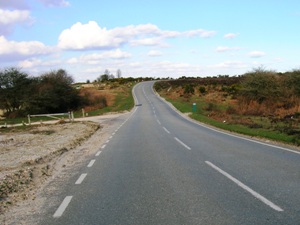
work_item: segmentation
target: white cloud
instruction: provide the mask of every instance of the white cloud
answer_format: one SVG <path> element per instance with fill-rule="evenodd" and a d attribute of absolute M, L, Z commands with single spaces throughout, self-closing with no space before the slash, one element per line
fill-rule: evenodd
<path fill-rule="evenodd" d="M 27 59 L 19 62 L 18 67 L 24 68 L 25 69 L 34 68 L 43 67 L 47 67 L 47 70 L 50 67 L 57 67 L 57 66 L 62 64 L 62 61 L 58 60 L 46 60 L 44 61 L 40 59 L 36 58 L 30 58 L 32 59 Z"/>
<path fill-rule="evenodd" d="M 163 40 L 167 38 L 173 38 L 181 36 L 189 37 L 193 37 L 198 36 L 205 38 L 210 37 L 216 34 L 216 31 L 196 30 L 192 30 L 183 32 L 164 30 L 160 30 L 156 25 L 150 24 L 132 25 L 124 27 L 118 27 L 111 29 L 102 28 L 94 21 L 89 21 L 86 25 L 79 22 L 61 32 L 58 42 L 58 46 L 62 49 L 69 50 L 108 49 L 117 48 L 124 44 L 130 44 L 133 46 L 156 46 L 165 46 Z"/>
<path fill-rule="evenodd" d="M 215 31 L 209 31 L 201 29 L 197 29 L 199 30 L 193 30 L 184 32 L 184 36 L 185 35 L 189 37 L 192 37 L 199 36 L 203 38 L 208 38 L 213 36 L 216 35 L 217 32 Z"/>
<path fill-rule="evenodd" d="M 156 38 L 148 38 L 136 40 L 129 41 L 131 42 L 129 43 L 133 46 L 150 46 L 163 45 L 162 40 L 163 39 L 159 38 L 155 37 Z"/>
<path fill-rule="evenodd" d="M 117 50 L 105 52 L 101 55 L 105 58 L 119 59 L 130 58 L 131 56 L 131 54 L 127 52 L 124 52 L 119 49 L 115 49 Z"/>
<path fill-rule="evenodd" d="M 67 60 L 67 64 L 78 64 L 80 61 L 77 59 L 79 58 L 73 57 Z"/>
<path fill-rule="evenodd" d="M 73 57 L 68 60 L 67 61 L 68 64 L 79 64 L 77 63 L 92 65 L 98 64 L 107 59 L 121 59 L 130 58 L 131 56 L 131 54 L 127 52 L 122 51 L 119 49 L 115 49 L 117 50 L 107 51 L 100 54 L 99 53 L 95 53 L 91 54 L 83 55 L 77 58 L 75 57 Z"/>
<path fill-rule="evenodd" d="M 59 39 L 58 45 L 61 49 L 74 50 L 99 49 L 106 49 L 119 47 L 124 41 L 124 40 L 118 37 L 113 35 L 112 32 L 104 28 L 99 27 L 97 23 L 91 20 L 88 24 L 83 24 L 79 22 L 75 24 L 70 28 L 65 30 L 60 34 Z"/>
<path fill-rule="evenodd" d="M 160 45 L 160 39 L 156 36 L 162 35 L 171 36 L 175 33 L 167 32 L 165 33 L 160 31 L 157 26 L 151 24 L 147 24 L 134 26 L 132 25 L 124 27 L 119 27 L 109 30 L 105 28 L 101 28 L 95 21 L 90 21 L 86 24 L 76 23 L 70 28 L 65 30 L 60 34 L 58 46 L 63 49 L 75 50 L 98 49 L 106 49 L 117 48 L 121 46 L 122 44 L 129 43 L 134 46 L 143 45 Z"/>
<path fill-rule="evenodd" d="M 0 9 L 0 35 L 5 35 L 10 34 L 15 26 L 15 25 L 20 24 L 25 25 L 29 25 L 33 23 L 33 19 L 31 18 L 30 13 L 28 10 L 6 10 Z"/>
<path fill-rule="evenodd" d="M 252 51 L 247 54 L 247 55 L 253 58 L 257 58 L 262 57 L 266 55 L 266 53 L 262 51 Z"/>
<path fill-rule="evenodd" d="M 26 23 L 30 21 L 31 21 L 30 14 L 31 13 L 27 10 L 4 10 L 0 9 L 0 25 L 6 25 L 18 23 Z"/>
<path fill-rule="evenodd" d="M 179 36 L 180 34 L 181 33 L 176 31 L 160 30 L 156 25 L 152 24 L 148 23 L 149 24 L 145 24 L 135 25 L 137 26 L 132 25 L 124 27 L 119 27 L 112 29 L 112 32 L 113 34 L 125 37 L 130 38 L 137 36 L 142 36 L 140 37 L 149 36 L 158 36 L 166 38 L 170 38 Z"/>
<path fill-rule="evenodd" d="M 216 48 L 216 51 L 219 52 L 223 52 L 230 51 L 230 48 L 226 46 L 220 46 Z"/>
<path fill-rule="evenodd" d="M 106 70 L 107 68 L 99 66 L 97 67 L 90 67 L 84 70 L 85 73 L 89 73 L 89 74 L 93 73 L 91 74 L 97 74 L 98 76 L 100 72 L 104 72 L 105 68 Z"/>
<path fill-rule="evenodd" d="M 209 67 L 214 68 L 230 68 L 232 69 L 245 68 L 247 67 L 245 63 L 240 61 L 232 61 L 228 60 L 212 66 Z"/>
<path fill-rule="evenodd" d="M 128 64 L 130 65 L 128 66 L 133 67 L 141 67 L 143 64 L 140 62 L 133 62 Z"/>
<path fill-rule="evenodd" d="M 18 66 L 22 68 L 31 68 L 36 67 L 41 65 L 42 61 L 40 59 L 34 58 L 32 59 L 22 60 L 24 61 L 19 62 Z"/>
<path fill-rule="evenodd" d="M 232 39 L 238 36 L 240 34 L 238 33 L 227 33 L 229 34 L 225 34 L 224 37 L 224 38 L 228 39 Z"/>
<path fill-rule="evenodd" d="M 70 6 L 70 3 L 68 1 L 62 0 L 38 0 L 48 7 L 66 7 Z"/>
<path fill-rule="evenodd" d="M 160 61 L 162 62 L 154 63 L 150 63 L 147 67 L 149 74 L 153 74 L 157 76 L 169 76 L 176 77 L 194 75 L 199 74 L 205 69 L 198 65 L 182 62 Z M 145 68 L 142 69 L 145 70 Z"/>
<path fill-rule="evenodd" d="M 0 36 L 0 57 L 2 60 L 6 58 L 18 59 L 22 58 L 35 56 L 40 55 L 46 55 L 51 53 L 55 51 L 56 50 L 51 47 L 46 46 L 42 43 L 37 41 L 23 42 L 8 41 L 4 36 Z"/>
<path fill-rule="evenodd" d="M 132 38 L 135 38 L 140 36 L 141 38 L 157 36 L 161 35 L 162 32 L 160 30 L 156 25 L 150 24 L 142 24 L 136 26 L 132 25 L 124 27 L 117 27 L 111 30 L 110 31 L 113 36 L 117 37 L 121 37 L 125 40 L 128 41 Z"/>
<path fill-rule="evenodd" d="M 218 52 L 222 52 L 233 51 L 237 51 L 241 49 L 238 47 L 234 47 L 222 46 L 218 46 L 215 51 Z"/>
<path fill-rule="evenodd" d="M 285 62 L 284 61 L 284 59 L 280 57 L 276 57 L 278 58 L 274 58 L 273 61 L 277 63 Z"/>
<path fill-rule="evenodd" d="M 162 52 L 156 50 L 152 50 L 150 51 L 149 51 L 147 55 L 153 57 L 162 56 Z"/>
<path fill-rule="evenodd" d="M 161 34 L 162 37 L 167 38 L 173 38 L 177 37 L 181 35 L 181 33 L 177 31 L 162 31 Z"/>

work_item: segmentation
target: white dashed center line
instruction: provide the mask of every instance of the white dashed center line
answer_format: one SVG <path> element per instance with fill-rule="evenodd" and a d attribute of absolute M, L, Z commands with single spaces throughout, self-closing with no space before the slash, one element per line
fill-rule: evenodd
<path fill-rule="evenodd" d="M 61 217 L 65 210 L 69 204 L 73 196 L 66 196 L 65 198 L 59 207 L 56 211 L 53 216 L 55 218 Z"/>
<path fill-rule="evenodd" d="M 174 137 L 175 140 L 187 149 L 190 150 L 192 149 L 184 143 L 179 139 L 176 137 Z"/>
<path fill-rule="evenodd" d="M 87 167 L 92 167 L 96 160 L 91 160 Z"/>
<path fill-rule="evenodd" d="M 170 134 L 170 131 L 168 130 L 164 127 L 163 128 L 166 132 Z"/>
<path fill-rule="evenodd" d="M 83 180 L 84 180 L 87 175 L 85 172 L 83 175 L 82 173 L 75 183 L 76 184 L 81 184 Z"/>

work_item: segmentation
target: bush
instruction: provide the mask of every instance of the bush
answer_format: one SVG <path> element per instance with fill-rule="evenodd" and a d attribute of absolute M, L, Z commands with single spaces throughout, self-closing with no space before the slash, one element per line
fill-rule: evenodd
<path fill-rule="evenodd" d="M 206 92 L 206 88 L 204 86 L 200 86 L 202 87 L 199 87 L 199 91 L 201 94 L 205 94 Z"/>
<path fill-rule="evenodd" d="M 194 94 L 195 90 L 194 91 L 194 86 L 191 84 L 187 84 L 186 86 L 185 84 L 184 93 L 185 94 L 189 94 L 187 95 L 191 94 Z"/>
<path fill-rule="evenodd" d="M 242 83 L 240 94 L 242 96 L 249 101 L 256 101 L 260 104 L 266 101 L 275 99 L 281 95 L 279 87 L 280 86 L 277 77 L 275 73 L 271 71 L 266 71 L 261 69 L 257 69 L 253 72 L 252 72 L 245 74 L 245 79 Z"/>

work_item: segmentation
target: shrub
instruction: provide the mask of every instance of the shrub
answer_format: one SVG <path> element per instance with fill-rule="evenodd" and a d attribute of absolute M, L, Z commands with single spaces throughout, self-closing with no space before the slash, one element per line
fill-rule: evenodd
<path fill-rule="evenodd" d="M 205 94 L 206 92 L 206 88 L 204 86 L 200 86 L 199 88 L 199 92 L 202 94 Z"/>
<path fill-rule="evenodd" d="M 184 93 L 185 94 L 194 94 L 195 90 L 194 91 L 194 86 L 191 84 L 187 84 L 186 86 L 185 84 Z"/>

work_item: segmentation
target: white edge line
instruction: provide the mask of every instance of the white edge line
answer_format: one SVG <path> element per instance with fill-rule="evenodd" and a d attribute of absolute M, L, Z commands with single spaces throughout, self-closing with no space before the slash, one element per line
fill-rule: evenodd
<path fill-rule="evenodd" d="M 284 211 L 284 210 L 275 204 L 258 193 L 256 192 L 252 189 L 235 178 L 233 177 L 229 174 L 218 167 L 216 166 L 212 163 L 208 161 L 205 161 L 206 165 L 207 164 L 214 169 L 232 181 L 242 188 L 247 191 L 251 194 L 256 198 L 258 199 L 273 209 L 280 212 Z"/>
<path fill-rule="evenodd" d="M 176 137 L 174 137 L 174 139 L 187 149 L 190 150 L 192 149 L 184 143 L 179 139 Z"/>
<path fill-rule="evenodd" d="M 96 160 L 94 159 L 92 160 L 91 160 L 87 167 L 92 167 Z"/>
<path fill-rule="evenodd" d="M 95 155 L 95 156 L 99 156 L 101 153 L 101 151 L 98 151 Z"/>
<path fill-rule="evenodd" d="M 170 131 L 168 130 L 164 127 L 163 128 L 166 132 L 170 134 Z"/>
<path fill-rule="evenodd" d="M 59 207 L 56 211 L 53 216 L 54 218 L 58 218 L 58 217 L 62 216 L 62 215 L 69 204 L 73 196 L 66 196 L 65 198 Z"/>
<path fill-rule="evenodd" d="M 255 140 L 253 140 L 249 138 L 236 135 L 228 133 L 227 133 L 224 131 L 218 130 L 214 128 L 207 126 L 204 124 L 200 124 L 196 122 L 198 121 L 193 121 L 193 119 L 189 118 L 185 118 L 192 122 L 198 125 L 214 131 L 220 133 L 233 137 L 248 141 L 259 144 L 270 147 L 279 149 L 290 152 L 297 154 L 300 154 L 300 152 L 290 149 L 283 147 L 270 144 Z"/>
<path fill-rule="evenodd" d="M 84 180 L 87 175 L 87 173 L 84 173 L 80 175 L 80 176 L 75 183 L 76 184 L 81 184 L 83 180 Z"/>
<path fill-rule="evenodd" d="M 101 148 L 102 149 L 104 149 L 106 147 L 105 143 Z"/>

